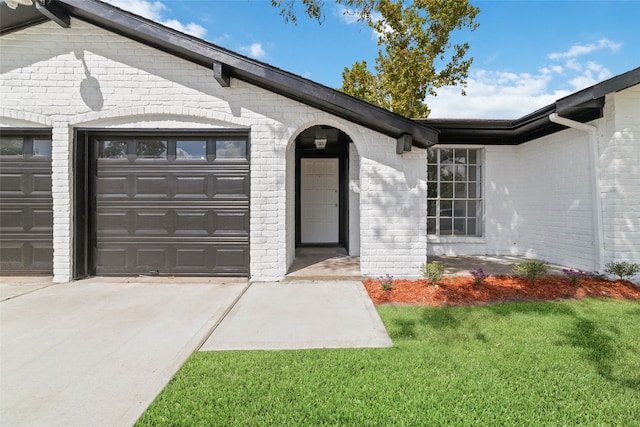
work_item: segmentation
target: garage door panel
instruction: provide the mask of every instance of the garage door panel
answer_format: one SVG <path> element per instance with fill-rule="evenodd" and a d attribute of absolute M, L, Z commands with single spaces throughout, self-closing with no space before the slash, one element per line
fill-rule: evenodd
<path fill-rule="evenodd" d="M 181 198 L 197 196 L 205 199 L 208 198 L 208 178 L 205 174 L 201 176 L 176 176 L 176 191 L 175 198 Z"/>
<path fill-rule="evenodd" d="M 161 198 L 171 198 L 172 194 L 170 192 L 171 188 L 169 185 L 169 177 L 165 176 L 136 176 L 135 178 L 135 197 L 146 197 L 153 196 Z"/>
<path fill-rule="evenodd" d="M 96 269 L 98 274 L 105 273 L 111 273 L 122 274 L 126 273 L 127 262 L 127 246 L 115 247 L 106 246 L 97 248 L 96 253 Z"/>
<path fill-rule="evenodd" d="M 168 252 L 170 248 L 162 246 L 164 247 L 133 247 L 134 257 L 136 266 L 144 271 L 164 270 L 168 263 Z"/>
<path fill-rule="evenodd" d="M 175 234 L 182 235 L 211 235 L 209 223 L 209 212 L 204 210 L 196 211 L 176 210 L 175 213 L 176 217 Z"/>
<path fill-rule="evenodd" d="M 177 160 L 172 156 L 170 142 L 166 158 L 150 160 L 125 160 L 97 159 L 96 210 L 96 274 L 117 275 L 135 274 L 248 275 L 249 221 L 249 162 L 236 161 L 216 162 L 211 155 Z"/>
<path fill-rule="evenodd" d="M 13 155 L 9 156 L 0 156 L 0 274 L 51 274 L 53 269 L 53 206 L 51 190 L 51 159 L 47 157 L 24 156 Z"/>
<path fill-rule="evenodd" d="M 31 196 L 47 196 L 51 194 L 52 182 L 51 174 L 44 174 L 36 173 L 31 175 Z"/>
<path fill-rule="evenodd" d="M 106 198 L 112 195 L 118 197 L 126 196 L 128 199 L 128 195 L 127 193 L 129 188 L 126 176 L 108 176 L 104 177 L 100 176 L 97 181 L 97 194 L 102 198 Z"/>
<path fill-rule="evenodd" d="M 142 212 L 135 210 L 134 213 L 134 234 L 142 234 L 165 235 L 173 234 L 173 230 L 175 227 L 171 225 L 170 217 L 173 216 L 171 212 L 160 210 L 150 212 L 148 211 Z"/>
<path fill-rule="evenodd" d="M 0 240 L 0 259 L 2 259 L 2 273 L 22 273 L 45 274 L 51 273 L 52 267 L 53 249 L 50 241 L 46 239 L 39 241 L 27 241 L 23 240 L 19 242 L 11 241 Z"/>
<path fill-rule="evenodd" d="M 126 235 L 131 234 L 129 230 L 131 222 L 129 218 L 128 211 L 105 211 L 96 213 L 96 231 L 98 235 L 106 234 L 115 235 Z"/>
<path fill-rule="evenodd" d="M 248 193 L 249 179 L 248 175 L 246 176 L 238 175 L 240 176 L 214 176 L 213 189 L 215 194 L 214 198 L 218 199 L 223 198 L 236 198 L 243 199 L 248 198 Z"/>
<path fill-rule="evenodd" d="M 249 216 L 247 211 L 219 211 L 213 213 L 213 220 L 214 234 L 219 235 L 229 235 L 248 236 L 249 222 Z"/>

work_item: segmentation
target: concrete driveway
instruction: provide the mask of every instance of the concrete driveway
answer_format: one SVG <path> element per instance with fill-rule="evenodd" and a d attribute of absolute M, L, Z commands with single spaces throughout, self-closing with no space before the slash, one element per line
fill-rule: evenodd
<path fill-rule="evenodd" d="M 245 280 L 222 283 L 216 279 L 98 278 L 66 284 L 54 284 L 48 279 L 23 279 L 11 281 L 0 277 L 0 426 L 128 426 L 133 425 L 194 350 L 208 351 L 238 349 L 283 349 L 345 347 L 385 347 L 393 345 L 361 281 L 299 281 L 279 283 L 249 283 Z"/>
<path fill-rule="evenodd" d="M 67 284 L 52 284 L 47 280 L 18 283 L 2 278 L 3 300 L 0 304 L 0 376 L 0 426 L 129 426 L 135 422 L 193 351 L 197 349 L 247 286 L 248 282 L 223 283 L 206 280 L 161 279 L 128 281 L 124 280 L 93 279 Z"/>

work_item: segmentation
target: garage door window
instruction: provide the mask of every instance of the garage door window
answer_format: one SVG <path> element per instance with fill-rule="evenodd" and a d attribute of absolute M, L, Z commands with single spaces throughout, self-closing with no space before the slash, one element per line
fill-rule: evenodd
<path fill-rule="evenodd" d="M 5 156 L 30 156 L 49 157 L 51 156 L 52 146 L 51 139 L 47 138 L 35 137 L 9 136 L 2 136 L 0 139 L 0 155 Z"/>
<path fill-rule="evenodd" d="M 207 160 L 207 140 L 176 140 L 176 159 L 181 160 Z"/>
<path fill-rule="evenodd" d="M 182 139 L 178 138 L 156 139 L 109 138 L 98 140 L 98 155 L 100 159 L 123 160 L 132 162 L 141 161 L 159 160 L 172 162 L 180 161 L 233 162 L 241 161 L 246 162 L 248 158 L 248 142 L 245 138 L 239 139 L 227 139 L 205 138 L 201 139 L 191 138 Z M 7 143 L 6 151 L 16 151 L 17 149 Z M 45 153 L 46 148 L 42 147 L 38 149 Z M 19 146 L 20 142 L 13 143 Z"/>
<path fill-rule="evenodd" d="M 246 159 L 246 142 L 243 140 L 216 140 L 216 159 L 235 160 L 242 160 Z"/>
<path fill-rule="evenodd" d="M 145 141 L 137 141 L 136 155 L 137 159 L 166 159 L 167 155 L 167 140 L 147 140 Z"/>

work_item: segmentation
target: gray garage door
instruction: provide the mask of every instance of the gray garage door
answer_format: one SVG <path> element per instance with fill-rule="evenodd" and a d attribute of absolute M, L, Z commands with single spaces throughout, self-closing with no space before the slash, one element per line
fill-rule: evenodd
<path fill-rule="evenodd" d="M 25 135 L 8 135 L 4 132 L 0 139 L 0 273 L 5 274 L 51 274 L 53 269 L 52 225 L 53 221 L 52 209 L 51 152 L 51 136 Z"/>
<path fill-rule="evenodd" d="M 96 275 L 154 274 L 167 275 L 249 275 L 249 174 L 248 139 L 244 136 L 220 136 L 154 137 L 94 137 L 93 141 L 96 160 L 95 199 L 95 243 L 94 262 Z"/>

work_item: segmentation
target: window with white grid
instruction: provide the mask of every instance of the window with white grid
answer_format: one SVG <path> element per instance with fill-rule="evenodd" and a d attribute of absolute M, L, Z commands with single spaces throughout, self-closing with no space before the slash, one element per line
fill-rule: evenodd
<path fill-rule="evenodd" d="M 452 148 L 448 149 L 440 148 L 438 149 L 429 149 L 428 155 L 427 210 L 427 233 L 431 235 L 448 236 L 482 236 L 482 214 L 481 149 Z"/>

